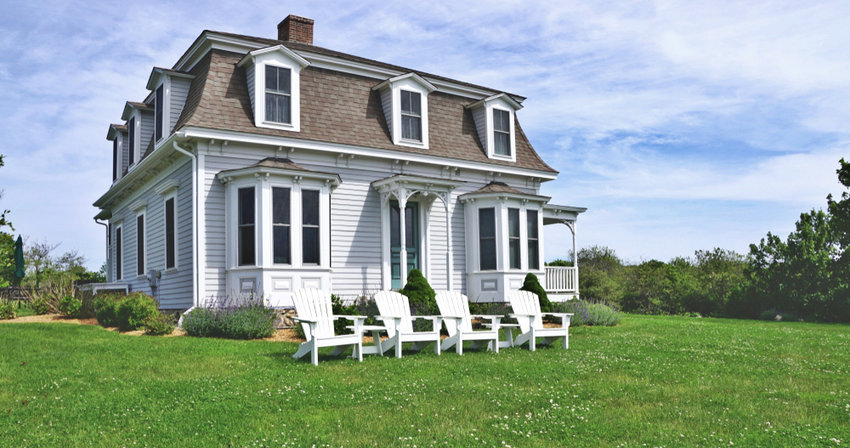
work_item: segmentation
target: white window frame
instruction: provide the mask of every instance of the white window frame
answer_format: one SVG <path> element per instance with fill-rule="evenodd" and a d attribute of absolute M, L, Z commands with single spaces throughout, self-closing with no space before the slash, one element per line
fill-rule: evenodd
<path fill-rule="evenodd" d="M 148 242 L 148 224 L 146 214 L 146 210 L 142 209 L 137 212 L 134 219 L 136 228 L 135 236 L 136 240 L 136 258 L 137 278 L 142 278 L 146 277 L 146 271 L 148 264 L 148 256 L 147 252 Z M 139 266 L 139 247 L 138 236 L 139 236 L 138 221 L 140 216 L 142 218 L 143 226 L 141 233 L 142 234 L 141 257 L 142 264 Z"/>
<path fill-rule="evenodd" d="M 518 102 L 505 93 L 500 93 L 478 101 L 468 106 L 473 112 L 473 116 L 481 143 L 485 150 L 488 158 L 492 159 L 516 162 L 516 143 L 517 135 L 515 127 L 515 112 L 523 107 Z M 509 134 L 510 155 L 495 154 L 495 141 L 494 137 L 495 131 L 493 116 L 494 109 L 507 112 L 509 116 L 510 136 Z"/>
<path fill-rule="evenodd" d="M 277 45 L 253 51 L 247 54 L 237 65 L 246 69 L 248 83 L 252 83 L 253 91 L 252 103 L 254 114 L 254 122 L 256 127 L 284 130 L 295 132 L 300 132 L 300 78 L 301 70 L 310 64 L 306 60 L 291 50 L 281 45 Z M 265 65 L 289 69 L 291 77 L 290 95 L 291 115 L 291 123 L 279 123 L 265 120 Z"/>
<path fill-rule="evenodd" d="M 159 82 L 154 90 L 153 88 L 155 105 L 154 112 L 154 147 L 156 148 L 158 144 L 167 139 L 170 133 L 170 78 L 167 76 L 162 76 L 160 84 Z M 156 103 L 156 92 L 160 87 L 163 89 L 162 110 L 162 117 L 161 122 L 158 123 L 156 117 L 156 107 L 160 107 Z M 156 128 L 157 126 L 161 127 L 161 137 L 156 140 Z"/>
<path fill-rule="evenodd" d="M 275 266 L 292 266 L 295 258 L 294 247 L 294 241 L 296 237 L 294 231 L 295 227 L 295 213 L 292 212 L 295 207 L 293 198 L 294 196 L 294 189 L 292 184 L 282 183 L 276 180 L 269 185 L 270 199 L 270 209 L 268 221 L 268 225 L 271 229 L 269 238 L 270 244 L 270 252 L 271 264 Z M 283 188 L 289 190 L 289 224 L 287 225 L 289 232 L 289 263 L 274 263 L 274 229 L 275 225 L 274 220 L 274 199 L 273 188 Z M 298 216 L 301 216 L 300 211 Z"/>
<path fill-rule="evenodd" d="M 488 157 L 495 159 L 516 161 L 516 136 L 514 118 L 514 110 L 502 104 L 494 103 L 486 107 L 487 123 L 487 137 Z M 494 110 L 500 110 L 508 113 L 509 125 L 509 150 L 510 154 L 506 155 L 495 153 L 495 135 Z"/>
<path fill-rule="evenodd" d="M 128 174 L 139 162 L 140 153 L 139 149 L 141 138 L 140 139 L 141 129 L 141 116 L 140 112 L 136 111 L 130 117 L 127 123 L 128 131 L 128 159 L 132 159 L 132 163 L 128 162 Z M 133 132 L 130 132 L 131 127 L 130 122 L 132 121 Z"/>
<path fill-rule="evenodd" d="M 163 265 L 166 272 L 176 272 L 179 268 L 179 240 L 178 231 L 179 227 L 178 222 L 178 202 L 176 190 L 172 190 L 172 192 L 168 193 L 163 196 L 163 215 L 162 219 L 163 225 L 163 244 L 164 252 Z M 167 204 L 168 200 L 173 200 L 174 208 L 174 216 L 173 229 L 172 229 L 174 236 L 174 266 L 170 267 L 167 265 L 168 255 L 167 232 Z"/>
<path fill-rule="evenodd" d="M 388 120 L 393 144 L 424 149 L 429 149 L 429 123 L 428 118 L 429 114 L 428 99 L 430 93 L 437 88 L 414 72 L 391 78 L 377 85 L 374 89 L 380 91 L 382 95 L 390 94 L 391 111 Z M 405 90 L 420 94 L 421 141 L 402 138 L 401 91 Z"/>

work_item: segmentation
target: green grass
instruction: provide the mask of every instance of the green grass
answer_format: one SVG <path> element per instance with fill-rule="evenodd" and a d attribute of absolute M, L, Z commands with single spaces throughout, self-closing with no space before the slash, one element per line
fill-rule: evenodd
<path fill-rule="evenodd" d="M 401 360 L 368 356 L 363 363 L 323 357 L 318 368 L 289 358 L 297 344 L 213 339 L 138 337 L 122 335 L 96 327 L 61 324 L 0 324 L 0 446 L 454 446 L 698 446 L 843 446 L 850 443 L 850 327 L 843 325 L 746 321 L 625 315 L 621 326 L 572 328 L 571 349 L 545 348 L 535 352 L 507 348 L 497 355 L 479 352 L 408 355 Z"/>

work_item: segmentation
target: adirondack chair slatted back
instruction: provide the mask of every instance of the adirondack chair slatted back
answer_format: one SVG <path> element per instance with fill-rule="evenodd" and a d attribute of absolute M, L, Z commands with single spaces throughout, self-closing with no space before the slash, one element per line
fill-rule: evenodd
<path fill-rule="evenodd" d="M 534 321 L 534 329 L 543 329 L 542 316 L 538 296 L 531 292 L 520 290 L 508 291 L 508 300 L 512 309 L 515 314 L 530 315 L 535 316 Z M 531 328 L 530 320 L 519 318 L 518 322 L 523 333 L 528 332 Z"/>
<path fill-rule="evenodd" d="M 402 294 L 392 291 L 379 291 L 374 297 L 381 316 L 392 317 L 402 317 L 399 328 L 402 333 L 408 333 L 413 332 L 411 315 L 408 298 Z M 389 337 L 393 337 L 396 332 L 395 321 L 384 321 Z"/>
<path fill-rule="evenodd" d="M 294 301 L 298 317 L 318 321 L 315 337 L 325 337 L 334 336 L 333 317 L 331 298 L 330 292 L 311 288 L 305 288 L 296 292 L 294 296 Z M 309 324 L 305 323 L 301 323 L 305 336 L 309 341 L 312 336 L 309 329 Z"/>
<path fill-rule="evenodd" d="M 472 331 L 471 314 L 469 309 L 468 298 L 459 292 L 455 291 L 440 291 L 436 293 L 436 299 L 441 315 L 446 316 L 459 317 L 463 318 L 460 324 L 460 330 L 466 332 Z M 458 324 L 453 318 L 444 320 L 449 335 L 452 336 L 458 332 Z"/>

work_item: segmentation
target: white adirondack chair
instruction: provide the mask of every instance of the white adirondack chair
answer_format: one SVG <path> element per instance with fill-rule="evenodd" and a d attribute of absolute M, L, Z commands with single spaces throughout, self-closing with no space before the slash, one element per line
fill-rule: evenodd
<path fill-rule="evenodd" d="M 380 291 L 374 296 L 380 315 L 375 317 L 383 321 L 390 339 L 381 344 L 381 348 L 384 352 L 395 346 L 395 354 L 397 358 L 402 358 L 402 343 L 407 342 L 414 342 L 414 350 L 419 350 L 429 343 L 433 342 L 435 346 L 435 353 L 439 356 L 441 352 L 440 343 L 440 330 L 442 326 L 442 318 L 438 316 L 412 316 L 410 312 L 409 301 L 407 297 L 397 292 L 391 291 Z M 432 331 L 414 331 L 413 322 L 418 319 L 432 320 Z"/>
<path fill-rule="evenodd" d="M 527 342 L 531 351 L 536 351 L 536 338 L 542 338 L 545 344 L 550 344 L 558 338 L 563 337 L 565 350 L 569 347 L 569 337 L 568 332 L 572 313 L 542 313 L 537 295 L 529 291 L 516 290 L 508 292 L 507 297 L 514 313 L 509 316 L 517 318 L 521 333 L 515 340 L 515 345 L 520 346 Z M 543 315 L 551 315 L 561 318 L 562 323 L 561 327 L 543 328 Z"/>
<path fill-rule="evenodd" d="M 367 316 L 346 316 L 342 315 L 334 316 L 332 310 L 331 296 L 330 292 L 311 288 L 298 290 L 294 296 L 294 300 L 297 316 L 294 320 L 300 322 L 304 331 L 306 342 L 301 343 L 293 358 L 298 359 L 310 352 L 312 364 L 318 365 L 318 349 L 322 347 L 337 347 L 332 354 L 337 355 L 349 346 L 353 347 L 353 356 L 362 362 L 362 333 L 361 328 Z M 334 321 L 341 318 L 354 321 L 354 334 L 346 335 L 336 335 L 334 331 Z"/>
<path fill-rule="evenodd" d="M 484 341 L 488 341 L 488 349 L 499 353 L 499 331 L 501 316 L 479 315 L 471 315 L 467 297 L 459 292 L 453 291 L 438 291 L 435 296 L 442 317 L 447 329 L 449 337 L 442 341 L 442 350 L 446 350 L 455 345 L 457 354 L 463 355 L 463 342 L 468 341 L 474 341 L 471 348 L 477 348 Z M 491 321 L 490 329 L 486 330 L 474 331 L 472 327 L 472 317 L 487 319 Z"/>

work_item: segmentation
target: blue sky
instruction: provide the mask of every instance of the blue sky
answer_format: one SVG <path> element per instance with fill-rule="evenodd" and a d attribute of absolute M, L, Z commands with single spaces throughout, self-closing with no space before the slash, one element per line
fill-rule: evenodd
<path fill-rule="evenodd" d="M 543 187 L 554 203 L 589 207 L 579 221 L 579 246 L 607 245 L 628 261 L 689 255 L 695 250 L 722 247 L 743 252 L 768 231 L 787 235 L 801 211 L 824 206 L 826 194 L 841 191 L 835 175 L 838 158 L 850 156 L 850 2 L 530 2 L 512 1 L 428 2 L 205 2 L 62 2 L 4 2 L 0 9 L 0 133 L 7 166 L 0 168 L 1 208 L 8 208 L 18 232 L 32 239 L 62 243 L 57 252 L 78 249 L 95 269 L 104 261 L 104 231 L 91 218 L 98 212 L 90 204 L 110 186 L 111 145 L 105 139 L 108 123 L 119 122 L 124 100 L 142 100 L 151 66 L 171 66 L 204 28 L 275 38 L 277 23 L 290 13 L 315 18 L 315 41 L 318 45 L 528 96 L 518 116 L 525 131 L 542 157 L 562 173 L 558 180 Z M 569 230 L 548 226 L 546 258 L 569 256 Z"/>

